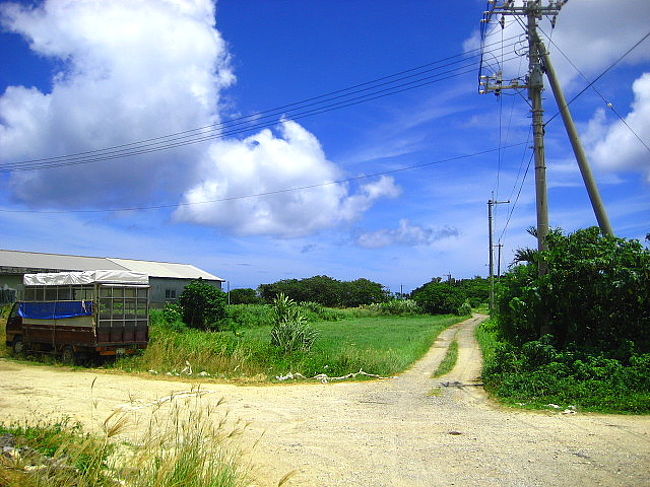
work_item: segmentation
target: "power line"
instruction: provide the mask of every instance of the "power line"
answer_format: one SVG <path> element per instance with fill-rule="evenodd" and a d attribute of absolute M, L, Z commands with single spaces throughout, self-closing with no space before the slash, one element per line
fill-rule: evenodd
<path fill-rule="evenodd" d="M 511 218 L 516 207 L 524 184 L 531 165 L 532 159 L 533 161 L 534 152 L 531 151 L 527 166 L 523 176 L 521 182 L 517 195 L 511 208 L 505 225 L 503 230 L 498 240 L 500 242 L 501 242 L 509 225 Z"/>
<path fill-rule="evenodd" d="M 417 169 L 439 164 L 486 154 L 499 150 L 499 148 L 493 148 L 472 153 L 459 155 L 437 160 L 374 173 L 361 175 L 333 181 L 329 181 L 315 184 L 260 193 L 209 200 L 197 202 L 192 202 L 158 205 L 102 209 L 74 210 L 12 210 L 0 209 L 0 212 L 7 213 L 36 213 L 40 214 L 65 213 L 100 213 L 126 211 L 135 211 L 161 209 L 173 208 L 231 201 L 261 197 L 311 189 L 350 182 Z M 528 143 L 524 142 L 501 147 L 501 149 L 517 147 Z"/>
<path fill-rule="evenodd" d="M 650 32 L 648 32 L 638 41 L 624 53 L 611 64 L 602 72 L 595 78 L 590 82 L 579 92 L 575 95 L 566 103 L 566 107 L 570 106 L 573 102 L 595 83 L 619 63 L 637 47 L 646 40 L 650 36 Z M 560 109 L 544 124 L 547 125 L 560 114 Z M 552 40 L 551 42 L 557 47 L 558 47 Z"/>
<path fill-rule="evenodd" d="M 650 148 L 647 144 L 626 121 L 618 112 L 612 103 L 607 100 L 594 84 L 596 80 L 590 82 L 584 74 L 562 49 L 540 28 L 539 30 L 545 35 L 553 45 L 582 78 L 589 83 L 580 93 L 569 102 L 568 101 L 567 106 L 571 104 L 574 99 L 585 91 L 590 87 L 601 98 L 608 108 L 610 108 L 619 119 L 647 150 L 650 153 Z M 649 31 L 641 41 L 636 44 L 632 49 L 637 46 L 650 35 Z M 558 112 L 546 122 L 546 125 L 561 112 Z M 632 50 L 630 50 L 621 57 L 617 62 L 618 62 Z M 613 66 L 612 64 L 607 70 L 611 69 Z"/>
<path fill-rule="evenodd" d="M 170 149 L 209 140 L 214 140 L 259 129 L 275 126 L 277 121 L 257 123 L 243 128 L 237 128 L 213 134 L 200 134 L 189 140 L 156 143 L 163 144 L 152 147 L 145 147 L 157 144 L 146 144 L 140 148 L 116 150 L 93 155 L 89 157 L 79 156 L 73 156 L 66 159 L 21 164 L 17 163 L 13 165 L 9 163 L 0 166 L 0 172 L 7 172 L 13 170 L 28 170 L 90 163 Z M 355 105 L 395 94 L 456 77 L 469 73 L 474 72 L 475 68 L 472 64 L 460 67 L 466 69 L 458 72 L 458 67 L 444 73 L 450 73 L 446 76 L 440 76 L 441 73 L 405 83 L 342 101 L 301 112 L 291 114 L 291 119 L 296 120 Z"/>
<path fill-rule="evenodd" d="M 277 122 L 260 124 L 261 120 L 285 114 L 297 119 L 365 102 L 423 86 L 469 72 L 462 69 L 473 67 L 474 63 L 466 64 L 470 60 L 478 56 L 474 49 L 470 51 L 369 81 L 253 114 L 218 123 L 167 135 L 99 149 L 58 156 L 12 162 L 0 164 L 0 171 L 31 169 L 100 161 L 162 150 L 255 130 L 261 127 L 273 126 Z M 437 72 L 443 68 L 461 64 L 466 63 L 441 72 Z M 456 58 L 462 58 L 452 62 L 444 62 Z M 304 111 L 307 107 L 315 107 L 309 110 Z M 390 86 L 382 90 L 381 86 Z"/>

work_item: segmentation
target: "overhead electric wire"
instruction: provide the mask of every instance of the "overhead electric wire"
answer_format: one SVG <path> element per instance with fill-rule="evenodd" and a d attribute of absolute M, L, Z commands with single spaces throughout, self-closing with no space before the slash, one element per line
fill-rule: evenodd
<path fill-rule="evenodd" d="M 548 38 L 550 42 L 576 71 L 588 84 L 585 88 L 567 103 L 567 107 L 579 96 L 590 87 L 593 90 L 613 112 L 619 119 L 647 150 L 650 153 L 650 148 L 647 144 L 626 121 L 618 112 L 610 101 L 606 99 L 604 95 L 599 91 L 595 85 L 596 81 L 615 66 L 619 62 L 646 39 L 650 36 L 650 31 L 644 37 L 625 53 L 613 64 L 608 67 L 604 72 L 591 82 L 562 49 L 540 28 L 540 31 Z M 559 111 L 547 121 L 545 125 L 549 124 L 560 112 Z"/>
<path fill-rule="evenodd" d="M 105 158 L 123 157 L 133 154 L 154 151 L 226 136 L 254 130 L 263 127 L 276 125 L 275 119 L 272 123 L 255 123 L 244 128 L 215 134 L 203 132 L 196 134 L 175 137 L 157 142 L 153 142 L 128 149 L 110 148 L 87 152 L 83 154 L 47 158 L 0 165 L 2 169 L 32 168 L 33 164 L 39 167 L 47 166 L 51 163 L 57 164 L 61 162 L 77 162 L 81 160 L 92 162 Z M 318 107 L 306 112 L 300 112 L 294 115 L 290 111 L 284 113 L 296 118 L 317 114 L 351 105 L 356 104 L 421 86 L 459 75 L 465 74 L 469 71 L 458 71 L 467 68 L 473 67 L 475 64 L 471 63 L 440 73 L 404 83 L 380 90 L 375 91 L 327 105 Z M 228 129 L 250 122 L 246 121 L 233 124 L 228 122 L 221 123 L 221 127 Z M 257 114 L 247 117 L 258 120 L 262 118 L 275 117 L 281 113 L 273 113 L 264 117 L 258 117 Z M 293 110 L 305 108 L 314 104 L 308 104 Z M 442 74 L 450 74 L 450 76 L 441 77 Z M 192 136 L 192 140 L 182 140 Z M 324 100 L 328 102 L 335 99 Z"/>
<path fill-rule="evenodd" d="M 179 141 L 155 147 L 145 148 L 138 150 L 108 152 L 94 157 L 76 157 L 66 160 L 28 164 L 17 166 L 12 166 L 8 164 L 0 165 L 0 172 L 6 172 L 22 170 L 29 170 L 85 164 L 130 156 L 140 154 L 149 153 L 192 144 L 204 141 L 224 138 L 228 136 L 249 132 L 253 130 L 275 126 L 278 122 L 271 122 L 259 123 L 248 127 L 236 129 L 215 134 L 210 134 L 184 141 Z M 476 68 L 473 64 L 471 68 L 441 77 L 428 77 L 422 82 L 414 85 L 412 81 L 389 89 L 380 90 L 369 94 L 295 114 L 291 114 L 291 119 L 296 120 L 315 115 L 381 98 L 422 86 L 428 85 L 465 74 L 474 72 Z"/>
<path fill-rule="evenodd" d="M 269 196 L 286 193 L 345 183 L 417 169 L 443 163 L 486 154 L 498 150 L 498 148 L 492 148 L 468 154 L 463 154 L 433 161 L 398 168 L 369 174 L 360 175 L 333 181 L 330 181 L 297 187 L 283 189 L 261 193 L 229 197 L 211 200 L 170 204 L 145 206 L 102 209 L 74 210 L 12 210 L 0 209 L 0 212 L 7 213 L 42 213 L 46 214 L 55 213 L 99 213 L 164 209 L 215 203 L 260 197 Z M 529 142 L 523 142 L 501 147 L 504 148 L 510 148 L 520 146 Z"/>
<path fill-rule="evenodd" d="M 625 58 L 629 54 L 649 37 L 650 37 L 650 32 L 648 32 L 638 41 L 630 48 L 612 63 L 603 71 L 595 78 L 591 81 L 579 92 L 575 95 L 567 102 L 566 107 L 570 106 L 573 102 L 595 83 Z M 546 122 L 546 126 L 548 124 L 560 114 L 560 109 Z"/>
<path fill-rule="evenodd" d="M 524 184 L 531 165 L 533 159 L 534 153 L 532 150 L 523 176 L 521 182 L 517 195 L 511 207 L 505 224 L 501 234 L 498 241 L 501 242 L 506 232 L 510 222 L 512 216 L 517 205 Z"/>
<path fill-rule="evenodd" d="M 4 163 L 0 165 L 0 171 L 25 170 L 99 161 L 157 151 L 255 130 L 263 126 L 274 126 L 276 122 L 261 124 L 260 120 L 281 115 L 289 115 L 293 118 L 309 116 L 372 100 L 447 79 L 454 76 L 434 79 L 444 74 L 457 75 L 467 74 L 463 69 L 475 66 L 473 62 L 467 65 L 467 61 L 480 55 L 474 50 L 448 57 L 440 60 L 369 81 L 253 114 L 222 122 L 172 134 L 99 149 L 58 156 Z M 466 64 L 441 72 L 434 71 L 462 63 Z M 307 112 L 300 111 L 312 106 L 315 108 Z M 452 62 L 444 62 L 455 58 L 462 58 Z M 394 85 L 383 89 L 377 89 L 388 85 Z M 245 126 L 240 129 L 234 130 L 237 126 Z M 296 116 L 291 113 L 295 111 L 299 112 Z M 435 73 L 428 76 L 422 76 L 430 73 Z M 351 96 L 364 93 L 356 97 Z"/>

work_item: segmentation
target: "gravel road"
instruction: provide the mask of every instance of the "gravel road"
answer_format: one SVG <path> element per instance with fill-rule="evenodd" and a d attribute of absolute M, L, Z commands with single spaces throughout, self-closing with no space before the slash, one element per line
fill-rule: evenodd
<path fill-rule="evenodd" d="M 529 412 L 502 408 L 490 402 L 478 382 L 481 360 L 473 331 L 484 317 L 477 316 L 445 330 L 425 357 L 396 379 L 332 384 L 285 384 L 274 386 L 241 386 L 203 382 L 201 403 L 212 405 L 223 399 L 220 410 L 229 412 L 229 418 L 251 422 L 241 437 L 242 461 L 249 465 L 257 486 L 275 486 L 287 472 L 296 472 L 284 486 L 347 486 L 576 486 L 650 486 L 650 416 L 623 416 L 553 412 Z M 143 424 L 152 407 L 146 406 L 174 392 L 190 390 L 196 383 L 166 380 L 97 371 L 73 371 L 60 367 L 27 365 L 4 359 L 0 361 L 0 408 L 4 419 L 39 419 L 69 416 L 95 430 L 113 410 L 125 407 L 134 425 Z M 450 341 L 459 340 L 459 359 L 455 368 L 444 378 L 431 378 Z M 163 403 L 167 408 L 174 400 Z"/>

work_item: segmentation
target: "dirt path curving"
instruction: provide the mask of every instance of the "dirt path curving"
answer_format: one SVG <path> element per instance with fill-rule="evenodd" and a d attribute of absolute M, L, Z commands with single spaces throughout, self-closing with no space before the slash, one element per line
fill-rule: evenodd
<path fill-rule="evenodd" d="M 425 357 L 396 379 L 369 382 L 242 387 L 233 385 L 203 384 L 200 389 L 209 393 L 201 401 L 215 405 L 223 396 L 231 417 L 252 422 L 242 437 L 246 459 L 253 463 L 259 486 L 273 486 L 289 471 L 298 471 L 286 485 L 299 486 L 545 486 L 650 486 L 650 416 L 621 416 L 586 414 L 535 413 L 507 409 L 490 404 L 479 384 L 481 360 L 473 330 L 484 317 L 478 316 L 445 330 Z M 119 405 L 153 402 L 175 391 L 189 390 L 193 384 L 119 375 L 22 364 L 0 359 L 0 405 L 4 418 L 61 417 L 64 413 L 94 428 Z M 455 339 L 459 341 L 459 361 L 446 377 L 431 379 L 431 375 L 444 356 L 448 344 Z M 135 425 L 144 418 L 150 408 L 146 406 L 129 412 Z"/>

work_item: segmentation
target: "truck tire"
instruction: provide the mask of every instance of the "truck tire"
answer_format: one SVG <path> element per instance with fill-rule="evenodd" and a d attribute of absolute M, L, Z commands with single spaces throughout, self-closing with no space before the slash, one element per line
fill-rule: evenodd
<path fill-rule="evenodd" d="M 66 365 L 70 365 L 71 366 L 76 365 L 76 354 L 72 346 L 68 345 L 62 349 L 61 354 L 61 362 Z"/>
<path fill-rule="evenodd" d="M 25 350 L 24 344 L 22 340 L 22 336 L 19 335 L 15 337 L 12 343 L 12 350 L 14 355 L 18 356 L 23 355 L 23 354 Z"/>

